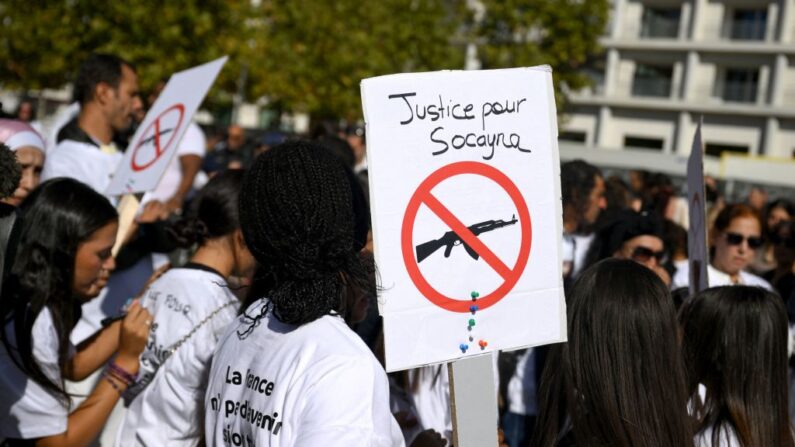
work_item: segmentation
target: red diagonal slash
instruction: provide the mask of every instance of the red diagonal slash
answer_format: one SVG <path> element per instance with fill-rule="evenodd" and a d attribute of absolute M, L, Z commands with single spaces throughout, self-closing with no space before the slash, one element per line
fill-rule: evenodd
<path fill-rule="evenodd" d="M 463 223 L 429 191 L 423 199 L 423 203 L 435 214 L 470 247 L 482 257 L 484 261 L 506 280 L 511 276 L 512 270 L 491 250 Z"/>
<path fill-rule="evenodd" d="M 134 147 L 130 161 L 132 171 L 135 172 L 143 171 L 156 162 L 172 145 L 176 141 L 176 137 L 182 124 L 185 113 L 185 108 L 183 104 L 177 103 L 166 109 L 150 123 Z M 161 146 L 161 119 L 168 114 L 173 112 L 177 113 L 177 124 L 171 129 L 167 129 L 163 132 L 168 132 L 172 130 L 171 134 Z M 139 151 L 154 139 L 155 152 L 153 157 L 144 163 L 139 164 L 138 159 Z M 150 134 L 151 129 L 154 129 L 153 136 L 146 138 L 143 137 Z"/>
<path fill-rule="evenodd" d="M 162 152 L 162 150 L 160 144 L 160 118 L 159 118 L 154 121 L 155 130 L 154 137 L 154 138 L 156 158 L 158 158 Z"/>
<path fill-rule="evenodd" d="M 462 242 L 473 249 L 492 268 L 503 278 L 504 282 L 491 292 L 483 294 L 477 301 L 480 310 L 484 310 L 505 298 L 518 282 L 528 264 L 532 242 L 532 224 L 529 210 L 521 192 L 509 177 L 494 167 L 478 162 L 462 161 L 443 166 L 432 173 L 421 182 L 407 204 L 400 233 L 401 249 L 406 270 L 412 282 L 420 293 L 433 304 L 449 311 L 463 313 L 470 312 L 471 301 L 445 295 L 436 290 L 420 270 L 415 254 L 413 234 L 419 208 L 424 205 L 458 235 Z M 463 174 L 474 174 L 490 180 L 500 186 L 510 198 L 516 207 L 516 215 L 522 229 L 517 259 L 512 269 L 508 267 L 465 225 L 431 193 L 432 188 L 445 181 L 455 181 L 456 177 Z M 447 272 L 442 270 L 428 272 L 436 279 Z"/>

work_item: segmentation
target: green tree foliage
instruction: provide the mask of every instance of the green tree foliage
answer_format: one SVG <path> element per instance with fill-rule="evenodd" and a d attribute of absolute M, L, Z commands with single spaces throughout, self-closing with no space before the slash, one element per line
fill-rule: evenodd
<path fill-rule="evenodd" d="M 58 88 L 73 80 L 80 63 L 92 52 L 107 52 L 117 54 L 137 65 L 141 85 L 145 87 L 153 86 L 158 80 L 175 72 L 228 54 L 232 57 L 220 80 L 222 86 L 233 89 L 237 76 L 235 66 L 245 55 L 247 38 L 243 24 L 250 10 L 250 2 L 243 0 L 182 0 L 178 2 L 154 2 L 146 0 L 135 0 L 100 2 L 93 0 L 67 0 L 39 1 L 7 0 L 0 3 L 0 18 L 3 30 L 0 34 L 0 79 L 4 86 L 28 89 Z"/>
<path fill-rule="evenodd" d="M 317 117 L 335 117 L 356 118 L 362 116 L 358 85 L 363 78 L 401 72 L 462 68 L 464 47 L 451 44 L 451 38 L 457 34 L 468 12 L 462 2 L 439 0 L 381 0 L 373 3 L 350 0 L 271 0 L 262 3 L 261 11 L 264 18 L 260 31 L 255 33 L 262 42 L 264 50 L 257 66 L 251 66 L 255 85 L 254 93 L 266 95 L 286 108 L 308 112 Z"/>
<path fill-rule="evenodd" d="M 578 90 L 590 84 L 590 80 L 583 69 L 588 65 L 599 52 L 598 38 L 603 34 L 608 16 L 608 0 L 481 0 L 485 8 L 485 16 L 474 32 L 479 38 L 479 55 L 484 68 L 520 67 L 546 64 L 552 66 L 559 111 L 564 108 L 565 92 Z"/>
<path fill-rule="evenodd" d="M 249 101 L 264 95 L 281 110 L 309 112 L 313 117 L 361 118 L 359 84 L 362 78 L 393 73 L 463 68 L 466 42 L 477 42 L 484 69 L 547 64 L 553 66 L 559 102 L 562 90 L 582 88 L 589 81 L 581 69 L 598 50 L 597 39 L 603 30 L 607 15 L 607 0 L 480 0 L 486 11 L 482 21 L 475 22 L 465 0 L 381 0 L 373 3 L 354 0 L 182 0 L 178 2 L 67 0 L 40 2 L 9 0 L 0 2 L 0 80 L 5 88 L 37 89 L 42 87 L 59 88 L 72 80 L 81 61 L 93 51 L 113 52 L 136 64 L 143 88 L 151 87 L 163 76 L 227 54 L 230 58 L 210 96 L 228 102 L 230 93 L 243 92 Z M 240 91 L 241 74 L 245 74 L 245 89 Z"/>

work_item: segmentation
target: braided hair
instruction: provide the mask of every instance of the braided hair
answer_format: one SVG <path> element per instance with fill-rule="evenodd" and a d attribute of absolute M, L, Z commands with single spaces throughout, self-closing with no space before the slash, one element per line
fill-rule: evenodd
<path fill-rule="evenodd" d="M 368 274 L 357 251 L 355 233 L 355 219 L 350 182 L 340 161 L 318 144 L 299 140 L 284 143 L 259 156 L 246 175 L 240 195 L 240 221 L 247 246 L 259 263 L 249 295 L 241 309 L 243 313 L 256 299 L 267 296 L 272 304 L 275 316 L 284 323 L 299 325 L 307 323 L 329 314 L 346 315 L 348 302 L 344 299 L 345 288 L 350 286 L 368 288 Z"/>

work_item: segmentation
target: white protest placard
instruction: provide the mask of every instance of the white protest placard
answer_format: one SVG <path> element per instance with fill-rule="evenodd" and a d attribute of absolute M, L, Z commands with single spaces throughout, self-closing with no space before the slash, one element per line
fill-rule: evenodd
<path fill-rule="evenodd" d="M 708 288 L 708 279 L 707 266 L 709 262 L 709 254 L 707 246 L 707 240 L 705 190 L 703 164 L 703 156 L 704 152 L 701 134 L 701 119 L 697 127 L 687 167 L 687 177 L 689 212 L 688 242 L 689 284 L 689 290 L 691 295 Z"/>
<path fill-rule="evenodd" d="M 561 272 L 562 220 L 556 114 L 550 68 L 544 67 L 478 71 L 454 71 L 392 75 L 363 80 L 361 86 L 368 141 L 368 161 L 375 254 L 382 290 L 378 304 L 384 320 L 387 371 L 392 371 L 494 351 L 566 341 L 566 315 Z"/>
<path fill-rule="evenodd" d="M 149 111 L 134 135 L 106 191 L 107 195 L 122 195 L 150 191 L 156 187 L 176 152 L 178 145 L 192 118 L 228 58 L 226 56 L 205 64 L 173 74 L 164 89 Z"/>

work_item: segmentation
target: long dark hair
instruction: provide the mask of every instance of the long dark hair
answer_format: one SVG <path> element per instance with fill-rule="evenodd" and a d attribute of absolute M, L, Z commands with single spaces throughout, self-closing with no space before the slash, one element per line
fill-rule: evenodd
<path fill-rule="evenodd" d="M 257 299 L 267 295 L 273 305 L 275 315 L 283 322 L 298 325 L 310 322 L 327 314 L 346 315 L 348 303 L 344 296 L 346 285 L 365 289 L 369 287 L 368 272 L 358 254 L 355 232 L 355 218 L 350 181 L 341 162 L 319 144 L 304 141 L 291 141 L 275 147 L 259 156 L 246 175 L 240 197 L 240 220 L 247 246 L 259 263 L 248 298 L 241 307 L 242 312 Z"/>
<path fill-rule="evenodd" d="M 608 259 L 596 264 L 582 273 L 574 285 L 569 297 L 568 314 L 569 342 L 552 347 L 542 377 L 539 402 L 539 419 L 533 445 L 546 447 L 559 445 L 563 439 L 573 436 L 575 445 L 638 447 L 648 446 L 671 447 L 692 446 L 692 435 L 686 412 L 687 399 L 683 366 L 677 339 L 677 326 L 671 297 L 666 287 L 656 275 L 644 266 L 630 260 Z"/>
<path fill-rule="evenodd" d="M 107 199 L 86 185 L 75 180 L 64 178 L 58 178 L 42 183 L 20 206 L 22 214 L 14 231 L 19 231 L 18 245 L 11 269 L 3 284 L 0 302 L 4 325 L 13 322 L 15 344 L 5 330 L 0 331 L 5 348 L 16 364 L 33 380 L 65 401 L 69 398 L 63 387 L 63 383 L 56 383 L 46 376 L 33 355 L 32 327 L 40 312 L 47 306 L 52 316 L 59 343 L 58 360 L 62 378 L 69 356 L 69 336 L 80 317 L 81 300 L 72 293 L 75 262 L 78 247 L 96 231 L 117 219 L 117 212 Z"/>
<path fill-rule="evenodd" d="M 790 447 L 794 445 L 788 414 L 787 343 L 788 331 L 786 311 L 780 298 L 762 288 L 745 286 L 726 286 L 706 289 L 684 303 L 679 315 L 683 333 L 683 350 L 687 372 L 688 388 L 698 421 L 698 432 L 712 428 L 712 445 L 721 445 L 719 439 L 733 430 L 742 446 Z M 703 402 L 698 393 L 699 384 L 706 386 L 706 395 Z"/>
<path fill-rule="evenodd" d="M 191 202 L 184 218 L 177 221 L 170 230 L 179 245 L 187 247 L 197 244 L 202 245 L 206 239 L 213 239 L 227 235 L 240 228 L 238 205 L 239 194 L 243 184 L 244 170 L 226 170 L 213 177 L 201 190 Z"/>

